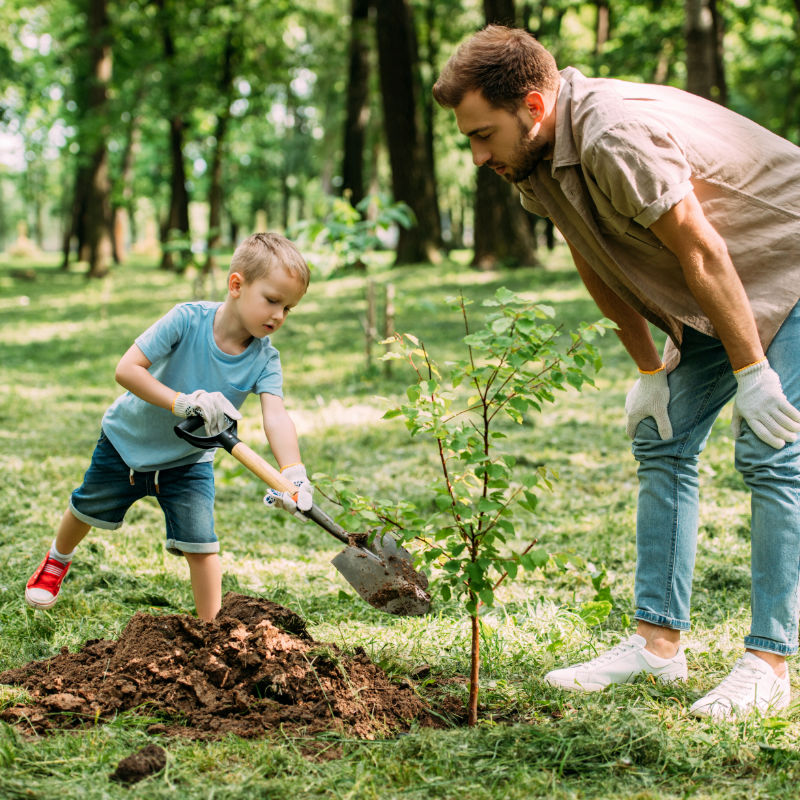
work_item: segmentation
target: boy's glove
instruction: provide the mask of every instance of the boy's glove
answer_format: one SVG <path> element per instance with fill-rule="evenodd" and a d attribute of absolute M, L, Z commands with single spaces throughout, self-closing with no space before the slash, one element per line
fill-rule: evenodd
<path fill-rule="evenodd" d="M 734 373 L 738 383 L 738 388 L 735 397 L 731 428 L 733 435 L 737 438 L 741 431 L 741 422 L 743 418 L 758 438 L 775 449 L 780 449 L 787 443 L 795 441 L 800 430 L 800 413 L 787 399 L 783 391 L 779 377 L 765 358 L 760 361 Z"/>
<path fill-rule="evenodd" d="M 199 414 L 204 419 L 206 430 L 209 436 L 215 436 L 228 427 L 227 417 L 234 421 L 242 418 L 240 413 L 221 392 L 207 392 L 203 390 L 197 390 L 190 394 L 178 393 L 173 403 L 172 413 L 179 417 L 185 418 Z"/>
<path fill-rule="evenodd" d="M 670 397 L 666 371 L 663 366 L 660 370 L 650 373 L 640 371 L 640 376 L 626 397 L 625 408 L 627 419 L 626 431 L 629 438 L 634 439 L 638 424 L 647 417 L 653 417 L 657 425 L 659 436 L 663 439 L 672 438 L 672 428 L 668 413 L 668 405 Z"/>
<path fill-rule="evenodd" d="M 309 510 L 313 503 L 313 488 L 308 479 L 305 467 L 301 462 L 285 467 L 281 471 L 282 475 L 297 487 L 296 500 L 293 496 L 294 493 L 282 492 L 270 489 L 263 499 L 266 506 L 271 509 L 278 508 L 299 516 L 303 516 L 300 512 Z"/>

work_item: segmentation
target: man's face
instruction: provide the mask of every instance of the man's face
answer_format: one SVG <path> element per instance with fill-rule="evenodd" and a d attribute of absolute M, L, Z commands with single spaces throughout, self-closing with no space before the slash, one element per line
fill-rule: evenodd
<path fill-rule="evenodd" d="M 469 138 L 475 166 L 487 166 L 510 182 L 514 183 L 524 180 L 534 171 L 539 163 L 550 154 L 551 144 L 541 132 L 541 119 L 536 119 L 527 104 L 522 101 L 515 113 L 491 106 L 479 91 L 474 91 L 466 94 L 460 104 L 454 109 L 459 130 Z"/>

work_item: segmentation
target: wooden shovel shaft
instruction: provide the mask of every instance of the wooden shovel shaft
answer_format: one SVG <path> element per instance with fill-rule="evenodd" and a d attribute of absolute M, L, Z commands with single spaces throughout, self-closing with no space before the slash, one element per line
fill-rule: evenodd
<path fill-rule="evenodd" d="M 260 478 L 272 488 L 281 492 L 288 492 L 294 496 L 297 492 L 297 487 L 283 476 L 283 475 L 241 440 L 229 451 L 241 463 Z"/>
<path fill-rule="evenodd" d="M 288 492 L 296 500 L 297 492 L 297 487 L 289 481 L 276 469 L 251 448 L 239 439 L 229 451 L 236 459 L 273 489 L 282 492 Z M 311 508 L 301 513 L 323 528 L 344 544 L 350 544 L 346 531 L 314 503 Z"/>

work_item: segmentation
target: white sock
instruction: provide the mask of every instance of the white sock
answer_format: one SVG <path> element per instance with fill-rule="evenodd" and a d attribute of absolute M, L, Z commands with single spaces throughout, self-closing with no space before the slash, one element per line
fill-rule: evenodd
<path fill-rule="evenodd" d="M 51 546 L 50 552 L 50 556 L 64 564 L 70 563 L 72 559 L 74 554 L 74 550 L 68 554 L 63 554 L 58 551 L 55 544 L 55 539 Z"/>

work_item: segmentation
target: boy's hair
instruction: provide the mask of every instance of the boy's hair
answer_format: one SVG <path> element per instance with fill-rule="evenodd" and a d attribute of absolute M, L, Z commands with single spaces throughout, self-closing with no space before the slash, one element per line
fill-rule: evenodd
<path fill-rule="evenodd" d="M 460 105 L 466 93 L 477 90 L 494 108 L 503 108 L 513 112 L 529 91 L 555 92 L 560 84 L 560 75 L 554 58 L 534 37 L 525 30 L 497 25 L 489 25 L 461 44 L 445 65 L 433 89 L 433 97 L 443 108 L 454 108 Z"/>
<path fill-rule="evenodd" d="M 266 276 L 275 266 L 281 266 L 304 283 L 306 289 L 310 281 L 310 271 L 304 259 L 294 244 L 284 236 L 275 233 L 267 232 L 252 234 L 238 246 L 232 256 L 229 273 L 239 272 L 247 284 Z"/>

